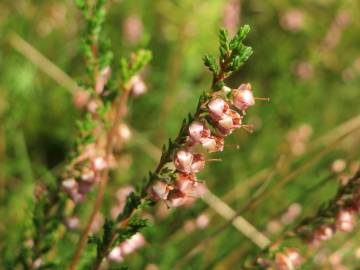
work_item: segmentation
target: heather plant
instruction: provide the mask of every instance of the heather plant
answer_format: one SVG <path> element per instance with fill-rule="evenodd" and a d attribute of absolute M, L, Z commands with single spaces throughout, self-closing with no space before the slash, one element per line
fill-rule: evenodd
<path fill-rule="evenodd" d="M 357 216 L 359 211 L 359 171 L 357 166 L 350 176 L 347 176 L 345 182 L 341 183 L 334 197 L 326 203 L 323 204 L 313 216 L 306 217 L 293 228 L 289 228 L 271 245 L 260 255 L 252 263 L 248 262 L 247 268 L 252 269 L 278 269 L 282 270 L 295 269 L 301 269 L 305 267 L 312 267 L 314 252 L 319 252 L 320 247 L 327 241 L 331 240 L 336 232 L 341 233 L 350 233 L 355 229 Z M 297 248 L 289 246 L 290 244 L 301 246 L 294 240 L 300 240 L 306 245 L 301 247 L 301 251 Z"/>
<path fill-rule="evenodd" d="M 333 269 L 356 269 L 359 261 L 356 192 L 359 148 L 358 86 L 359 82 L 359 10 L 357 1 L 243 1 L 237 0 L 203 1 L 199 0 L 165 1 L 96 0 L 60 1 L 3 0 L 0 4 L 0 254 L 0 269 Z"/>
<path fill-rule="evenodd" d="M 250 126 L 242 123 L 245 112 L 258 98 L 254 97 L 250 84 L 241 84 L 239 88 L 233 90 L 225 85 L 224 80 L 243 65 L 252 53 L 251 48 L 244 45 L 243 41 L 250 30 L 249 26 L 244 26 L 230 41 L 226 29 L 219 30 L 220 45 L 218 62 L 212 54 L 204 56 L 204 64 L 213 74 L 211 91 L 203 93 L 199 99 L 196 111 L 185 119 L 175 140 L 170 139 L 168 145 L 164 147 L 157 167 L 137 190 L 127 195 L 123 209 L 114 220 L 109 218 L 105 220 L 101 236 L 93 235 L 87 240 L 101 206 L 109 176 L 115 143 L 118 149 L 122 144 L 120 131 L 122 122 L 126 112 L 126 102 L 132 90 L 139 87 L 139 72 L 151 58 L 150 52 L 143 50 L 133 53 L 129 59 L 120 58 L 118 71 L 113 77 L 114 70 L 111 66 L 113 55 L 108 40 L 102 36 L 102 29 L 106 14 L 105 7 L 106 1 L 101 0 L 94 3 L 83 1 L 75 1 L 86 21 L 85 30 L 86 34 L 82 42 L 82 50 L 85 57 L 87 75 L 73 94 L 75 105 L 80 108 L 85 108 L 84 119 L 78 122 L 79 134 L 74 151 L 59 178 L 53 183 L 36 187 L 36 200 L 33 219 L 34 228 L 29 240 L 29 247 L 25 246 L 19 255 L 18 261 L 25 269 L 56 268 L 56 263 L 45 260 L 46 255 L 52 250 L 52 242 L 62 220 L 70 227 L 76 227 L 72 212 L 76 211 L 77 205 L 86 201 L 86 196 L 96 184 L 99 187 L 89 219 L 82 233 L 70 263 L 69 269 L 75 269 L 87 242 L 96 245 L 96 258 L 85 264 L 84 268 L 99 269 L 103 261 L 109 256 L 116 260 L 113 249 L 118 245 L 118 258 L 127 254 L 124 241 L 140 236 L 137 232 L 147 225 L 147 221 L 138 217 L 138 211 L 161 200 L 170 207 L 176 207 L 189 203 L 202 195 L 206 188 L 203 182 L 197 179 L 196 174 L 204 168 L 206 160 L 202 150 L 196 148 L 198 144 L 208 153 L 223 151 L 224 145 L 224 137 L 231 134 L 235 128 L 243 128 L 250 131 Z M 72 200 L 74 206 L 66 207 L 67 196 Z"/>

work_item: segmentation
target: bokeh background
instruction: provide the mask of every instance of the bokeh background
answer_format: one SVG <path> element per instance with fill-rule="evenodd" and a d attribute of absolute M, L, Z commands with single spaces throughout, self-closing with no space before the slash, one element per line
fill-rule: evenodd
<path fill-rule="evenodd" d="M 358 163 L 360 150 L 360 91 L 360 2 L 350 0 L 270 0 L 167 0 L 114 0 L 109 7 L 105 30 L 109 37 L 117 59 L 143 46 L 153 51 L 153 59 L 143 75 L 148 91 L 130 100 L 127 122 L 132 132 L 131 138 L 118 156 L 118 168 L 113 174 L 103 210 L 103 216 L 110 215 L 112 207 L 117 204 L 116 191 L 121 187 L 137 184 L 156 164 L 161 145 L 176 134 L 184 117 L 195 109 L 198 96 L 211 85 L 211 76 L 202 63 L 202 57 L 206 52 L 217 53 L 217 31 L 220 26 L 226 27 L 232 35 L 241 24 L 250 24 L 252 31 L 245 42 L 254 49 L 254 54 L 238 73 L 229 79 L 228 84 L 233 87 L 249 81 L 257 97 L 271 97 L 271 102 L 260 102 L 248 111 L 246 122 L 254 125 L 253 135 L 241 130 L 228 137 L 225 151 L 212 156 L 221 162 L 210 162 L 201 177 L 218 200 L 198 200 L 192 207 L 168 210 L 161 204 L 147 214 L 153 225 L 142 232 L 147 242 L 143 247 L 124 259 L 131 269 L 173 269 L 176 265 L 180 269 L 240 269 L 243 262 L 261 250 L 236 227 L 227 222 L 227 206 L 238 212 L 271 240 L 275 240 L 286 227 L 296 223 L 304 216 L 311 214 L 324 202 L 335 194 L 338 183 L 354 170 Z M 77 82 L 84 74 L 85 68 L 79 45 L 84 28 L 82 17 L 71 0 L 54 1 L 50 0 L 1 0 L 0 6 L 0 263 L 15 257 L 31 224 L 31 210 L 34 203 L 34 188 L 38 182 L 53 176 L 65 160 L 76 139 L 76 121 L 84 114 L 74 106 L 72 94 L 66 86 L 68 81 L 52 70 L 52 63 Z M 318 252 L 311 269 L 338 269 L 339 265 L 353 269 L 360 264 L 360 235 L 339 235 Z M 59 251 L 54 260 L 66 262 L 73 251 L 79 234 L 75 230 L 55 242 Z M 78 209 L 81 227 L 87 218 L 89 202 Z"/>

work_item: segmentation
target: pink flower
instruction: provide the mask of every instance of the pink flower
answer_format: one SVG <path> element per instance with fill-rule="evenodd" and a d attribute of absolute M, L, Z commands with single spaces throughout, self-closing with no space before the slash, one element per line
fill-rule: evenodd
<path fill-rule="evenodd" d="M 196 177 L 190 177 L 189 179 L 188 175 L 180 174 L 177 180 L 176 185 L 179 191 L 185 195 L 187 196 L 194 197 L 196 198 L 202 196 L 205 191 L 204 185 L 202 182 L 198 182 L 195 178 Z"/>
<path fill-rule="evenodd" d="M 99 106 L 99 102 L 98 102 L 94 99 L 90 100 L 87 104 L 87 109 L 90 113 L 95 114 L 97 113 L 97 110 Z"/>
<path fill-rule="evenodd" d="M 334 229 L 328 225 L 321 225 L 323 226 L 319 226 L 314 232 L 314 239 L 320 241 L 326 241 L 331 239 L 334 233 Z"/>
<path fill-rule="evenodd" d="M 305 20 L 304 15 L 302 10 L 298 9 L 290 9 L 280 16 L 280 25 L 285 29 L 292 32 L 296 32 L 302 30 L 304 26 Z"/>
<path fill-rule="evenodd" d="M 190 152 L 182 150 L 181 150 L 176 153 L 174 161 L 175 166 L 178 171 L 184 172 L 186 173 L 191 172 L 191 167 L 194 157 Z"/>
<path fill-rule="evenodd" d="M 194 182 L 194 181 L 184 178 L 177 180 L 177 186 L 180 191 L 184 194 L 189 194 L 193 190 Z"/>
<path fill-rule="evenodd" d="M 119 125 L 118 130 L 118 135 L 121 139 L 123 141 L 129 141 L 131 139 L 132 135 L 131 131 L 127 125 L 122 123 L 122 124 Z"/>
<path fill-rule="evenodd" d="M 205 165 L 205 160 L 203 155 L 201 154 L 194 154 L 193 163 L 192 161 L 191 168 L 191 173 L 195 173 L 199 172 L 204 169 Z"/>
<path fill-rule="evenodd" d="M 78 184 L 76 180 L 72 178 L 68 179 L 67 179 L 63 181 L 62 182 L 62 186 L 65 192 L 69 193 L 75 190 L 77 190 L 78 186 Z"/>
<path fill-rule="evenodd" d="M 223 151 L 224 145 L 224 138 L 219 136 L 212 136 L 203 141 L 202 146 L 210 153 L 219 151 Z"/>
<path fill-rule="evenodd" d="M 287 248 L 282 252 L 278 252 L 275 256 L 275 261 L 276 269 L 281 270 L 291 270 L 295 269 L 299 266 L 300 266 L 302 262 L 302 258 L 298 250 L 294 248 Z"/>
<path fill-rule="evenodd" d="M 170 189 L 170 186 L 167 184 L 161 181 L 156 181 L 152 186 L 150 192 L 153 197 L 157 200 L 166 200 L 168 197 Z"/>
<path fill-rule="evenodd" d="M 198 172 L 203 169 L 205 165 L 205 161 L 203 155 L 199 154 L 193 154 L 189 152 L 184 150 L 181 150 L 176 153 L 174 161 L 175 166 L 178 171 L 185 173 L 194 173 Z"/>
<path fill-rule="evenodd" d="M 101 171 L 107 168 L 108 166 L 107 162 L 104 157 L 97 157 L 92 161 L 92 165 L 95 171 Z"/>
<path fill-rule="evenodd" d="M 204 182 L 197 181 L 195 184 L 195 189 L 194 191 L 195 197 L 202 197 L 207 190 L 207 188 Z"/>
<path fill-rule="evenodd" d="M 223 118 L 222 119 L 218 121 L 217 126 L 219 130 L 223 135 L 227 135 L 231 134 L 234 129 L 237 128 L 241 127 L 242 119 L 240 115 L 236 112 L 233 110 L 229 110 L 229 111 L 225 113 Z"/>
<path fill-rule="evenodd" d="M 64 223 L 67 228 L 71 230 L 77 229 L 79 227 L 80 221 L 78 217 L 74 216 L 70 216 L 65 218 Z"/>
<path fill-rule="evenodd" d="M 143 246 L 145 243 L 145 239 L 141 233 L 136 233 L 129 239 L 122 242 L 116 247 L 111 251 L 108 258 L 113 261 L 119 262 L 123 261 L 125 255 L 128 255 L 132 253 Z"/>
<path fill-rule="evenodd" d="M 212 100 L 208 103 L 208 105 L 209 113 L 213 120 L 217 121 L 221 120 L 224 116 L 224 115 L 229 109 L 229 104 L 225 102 L 222 98 L 216 98 Z"/>
<path fill-rule="evenodd" d="M 111 74 L 111 68 L 109 67 L 105 67 L 96 78 L 96 83 L 95 90 L 97 94 L 101 94 L 103 92 L 104 88 L 105 85 L 109 78 Z"/>
<path fill-rule="evenodd" d="M 73 190 L 72 192 L 68 193 L 69 197 L 72 199 L 75 204 L 78 204 L 84 201 L 85 197 L 84 198 L 84 194 L 81 193 L 77 190 Z"/>
<path fill-rule="evenodd" d="M 117 201 L 118 199 L 119 204 L 122 204 L 126 202 L 126 199 L 129 194 L 134 191 L 134 188 L 131 186 L 125 186 L 117 190 L 116 195 Z"/>
<path fill-rule="evenodd" d="M 170 207 L 178 207 L 187 203 L 188 199 L 188 197 L 183 193 L 179 190 L 177 189 L 173 189 L 169 194 L 168 198 L 168 202 Z"/>
<path fill-rule="evenodd" d="M 124 38 L 130 43 L 135 43 L 139 41 L 143 33 L 143 24 L 141 20 L 142 19 L 135 15 L 129 15 L 125 20 L 123 26 L 123 30 Z"/>
<path fill-rule="evenodd" d="M 84 199 L 84 195 L 79 192 L 79 185 L 77 181 L 75 179 L 71 178 L 63 181 L 62 184 L 63 189 L 68 195 L 76 204 L 82 202 Z"/>
<path fill-rule="evenodd" d="M 143 247 L 145 243 L 145 239 L 144 237 L 141 233 L 137 233 L 135 234 L 129 239 L 126 241 L 130 242 L 130 243 L 134 249 L 138 249 L 142 247 L 142 245 Z"/>
<path fill-rule="evenodd" d="M 198 121 L 195 121 L 191 123 L 189 127 L 189 135 L 191 139 L 195 142 L 201 143 L 202 144 L 205 140 L 209 138 L 211 134 L 210 130 L 204 126 L 204 124 Z"/>
<path fill-rule="evenodd" d="M 348 232 L 352 231 L 354 227 L 356 222 L 355 215 L 355 211 L 352 209 L 342 209 L 337 213 L 336 218 L 336 229 L 342 232 Z"/>
<path fill-rule="evenodd" d="M 121 248 L 118 246 L 113 249 L 112 250 L 109 254 L 108 259 L 109 257 L 109 260 L 117 262 L 122 262 L 124 260 Z"/>
<path fill-rule="evenodd" d="M 95 182 L 96 178 L 96 176 L 93 170 L 87 169 L 89 170 L 84 170 L 81 176 L 81 180 L 87 182 L 93 182 L 91 183 Z"/>
<path fill-rule="evenodd" d="M 79 108 L 83 108 L 88 102 L 90 98 L 90 93 L 84 90 L 76 90 L 73 94 L 73 101 L 76 107 Z"/>
<path fill-rule="evenodd" d="M 196 220 L 196 224 L 199 229 L 203 229 L 207 227 L 209 223 L 210 220 L 209 219 L 208 215 L 204 214 L 202 214 L 198 216 Z"/>
<path fill-rule="evenodd" d="M 135 75 L 135 76 L 131 78 L 129 83 L 131 87 L 130 91 L 131 95 L 136 97 L 145 94 L 147 91 L 147 87 L 144 81 L 139 75 Z"/>
<path fill-rule="evenodd" d="M 241 84 L 238 89 L 232 91 L 232 101 L 235 107 L 242 111 L 244 111 L 248 109 L 248 107 L 253 106 L 255 103 L 255 99 L 253 95 L 252 88 L 249 82 L 246 84 Z"/>

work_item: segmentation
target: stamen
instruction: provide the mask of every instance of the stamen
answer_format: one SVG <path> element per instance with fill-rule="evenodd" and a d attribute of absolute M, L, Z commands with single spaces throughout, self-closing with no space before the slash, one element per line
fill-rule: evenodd
<path fill-rule="evenodd" d="M 218 158 L 214 158 L 212 159 L 207 159 L 206 162 L 207 162 L 211 161 L 209 162 L 214 161 L 218 162 L 223 160 Z"/>
<path fill-rule="evenodd" d="M 246 131 L 249 133 L 253 133 L 253 125 L 242 125 L 241 127 Z"/>
<path fill-rule="evenodd" d="M 270 99 L 268 96 L 267 98 L 261 97 L 254 97 L 255 100 L 259 100 L 270 101 Z"/>

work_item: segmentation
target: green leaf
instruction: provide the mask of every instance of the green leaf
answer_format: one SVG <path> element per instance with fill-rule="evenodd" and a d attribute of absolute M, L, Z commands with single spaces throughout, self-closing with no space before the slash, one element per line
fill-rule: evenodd
<path fill-rule="evenodd" d="M 219 31 L 219 39 L 220 45 L 219 49 L 220 51 L 220 55 L 221 59 L 225 59 L 227 55 L 229 50 L 228 39 L 228 31 L 225 29 L 221 28 Z"/>
<path fill-rule="evenodd" d="M 238 47 L 241 43 L 246 37 L 250 31 L 251 30 L 249 25 L 244 25 L 244 26 L 240 28 L 240 29 L 230 42 L 229 45 L 230 49 L 233 50 Z"/>
<path fill-rule="evenodd" d="M 131 64 L 131 72 L 132 76 L 139 72 L 151 59 L 152 58 L 152 54 L 151 51 L 142 49 L 136 53 L 133 61 Z"/>
<path fill-rule="evenodd" d="M 125 83 L 127 83 L 130 77 L 130 75 L 128 67 L 128 63 L 127 59 L 123 58 L 121 58 L 119 64 L 119 73 L 121 80 Z"/>
<path fill-rule="evenodd" d="M 216 74 L 218 74 L 219 70 L 219 66 L 217 65 L 215 57 L 211 54 L 206 54 L 203 58 L 204 65 L 212 72 Z"/>

